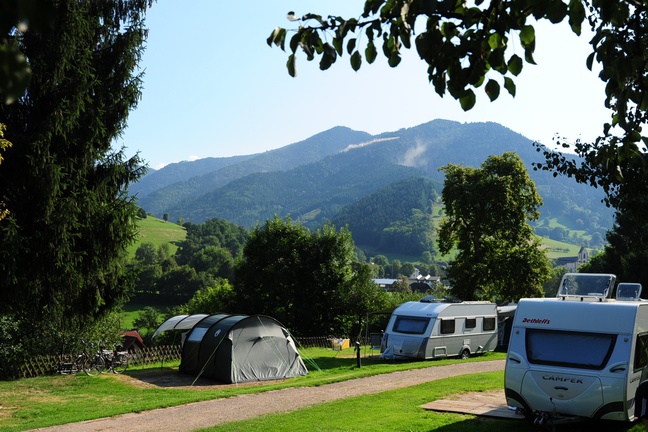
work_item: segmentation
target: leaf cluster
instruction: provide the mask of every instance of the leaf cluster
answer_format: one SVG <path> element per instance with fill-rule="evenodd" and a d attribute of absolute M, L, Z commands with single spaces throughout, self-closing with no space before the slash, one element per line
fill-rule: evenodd
<path fill-rule="evenodd" d="M 326 70 L 341 56 L 348 53 L 352 69 L 359 70 L 364 58 L 370 65 L 377 59 L 379 48 L 391 67 L 399 66 L 403 50 L 415 47 L 420 57 L 427 65 L 428 79 L 441 97 L 447 93 L 459 101 L 464 110 L 472 109 L 476 100 L 474 89 L 482 87 L 491 101 L 498 99 L 502 86 L 514 97 L 516 90 L 514 78 L 521 73 L 524 62 L 535 64 L 533 57 L 536 37 L 532 21 L 546 19 L 556 24 L 567 18 L 573 31 L 579 35 L 585 16 L 583 2 L 574 0 L 567 3 L 557 0 L 546 1 L 518 0 L 503 2 L 495 0 L 488 2 L 478 1 L 472 7 L 460 0 L 431 1 L 427 0 L 367 0 L 360 18 L 325 17 L 309 13 L 299 19 L 299 28 L 290 30 L 293 34 L 288 41 L 289 56 L 287 66 L 290 76 L 296 76 L 296 55 L 301 50 L 309 61 L 319 58 L 320 69 Z M 289 30 L 277 26 L 267 40 L 269 46 L 275 45 L 285 51 Z M 511 36 L 515 38 L 523 49 L 524 59 L 517 54 L 509 52 Z M 502 78 L 492 78 L 491 70 L 497 72 Z"/>

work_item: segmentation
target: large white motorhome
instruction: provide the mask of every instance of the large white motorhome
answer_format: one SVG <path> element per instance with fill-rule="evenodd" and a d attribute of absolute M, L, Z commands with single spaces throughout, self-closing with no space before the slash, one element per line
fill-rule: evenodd
<path fill-rule="evenodd" d="M 610 274 L 567 273 L 563 278 L 556 298 L 523 299 L 518 303 L 510 339 L 505 371 L 505 392 L 508 405 L 516 408 L 539 423 L 549 422 L 555 424 L 586 419 L 633 421 L 635 393 L 639 384 L 648 377 L 648 302 L 641 300 L 641 284 L 620 282 L 616 290 L 616 298 L 611 298 L 617 276 Z"/>
<path fill-rule="evenodd" d="M 497 309 L 496 303 L 484 302 L 449 302 L 441 300 L 424 300 L 417 302 L 407 302 L 396 308 L 392 314 L 383 337 L 381 352 L 383 357 L 429 359 L 457 356 L 466 358 L 470 355 L 494 350 L 498 342 Z"/>

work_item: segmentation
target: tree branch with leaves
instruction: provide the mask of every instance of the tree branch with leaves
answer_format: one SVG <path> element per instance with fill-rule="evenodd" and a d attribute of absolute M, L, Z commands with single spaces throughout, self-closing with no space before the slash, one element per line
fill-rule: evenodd
<path fill-rule="evenodd" d="M 497 100 L 503 87 L 513 97 L 516 93 L 516 79 L 522 72 L 525 64 L 535 64 L 533 57 L 537 38 L 536 23 L 546 21 L 556 25 L 566 21 L 575 35 L 581 35 L 582 25 L 589 25 L 593 33 L 590 43 L 592 50 L 586 61 L 588 69 L 600 68 L 599 77 L 606 85 L 602 99 L 610 112 L 610 121 L 601 125 L 601 133 L 594 143 L 571 143 L 559 138 L 558 144 L 584 158 L 584 162 L 552 151 L 540 145 L 538 150 L 545 153 L 547 161 L 535 167 L 575 177 L 577 181 L 604 188 L 612 206 L 618 189 L 631 181 L 624 173 L 638 165 L 646 165 L 648 138 L 642 130 L 648 118 L 648 2 L 637 0 L 546 0 L 478 1 L 469 4 L 461 0 L 366 0 L 358 18 L 326 17 L 312 13 L 301 15 L 289 14 L 289 19 L 299 25 L 295 28 L 276 27 L 266 42 L 288 52 L 287 70 L 292 77 L 297 75 L 297 57 L 303 53 L 308 61 L 319 59 L 319 69 L 326 70 L 342 56 L 348 55 L 352 69 L 358 71 L 364 62 L 373 63 L 381 51 L 391 67 L 398 66 L 404 49 L 414 48 L 427 67 L 428 79 L 440 97 L 448 94 L 459 102 L 464 110 L 470 110 L 476 102 L 476 90 L 481 89 L 491 101 Z M 522 58 L 514 51 L 517 42 L 524 51 Z"/>
<path fill-rule="evenodd" d="M 296 60 L 299 53 L 303 52 L 309 62 L 319 57 L 320 69 L 325 70 L 347 53 L 353 70 L 360 70 L 364 59 L 369 65 L 375 62 L 380 49 L 391 67 L 399 66 L 403 50 L 414 48 L 427 66 L 428 79 L 440 96 L 450 93 L 451 97 L 458 100 L 464 110 L 472 109 L 476 100 L 475 89 L 482 87 L 490 101 L 498 99 L 502 86 L 514 97 L 516 90 L 514 78 L 521 73 L 524 62 L 535 64 L 533 58 L 536 36 L 532 21 L 543 19 L 558 23 L 568 16 L 570 26 L 576 34 L 580 34 L 585 15 L 584 3 L 574 0 L 566 4 L 560 1 L 503 1 L 478 2 L 472 7 L 461 1 L 397 0 L 367 0 L 360 18 L 325 17 L 310 12 L 299 18 L 289 12 L 288 19 L 300 23 L 296 29 L 276 28 L 267 40 L 267 44 L 277 46 L 285 51 L 287 42 L 289 53 L 287 66 L 290 76 L 297 76 Z M 512 37 L 519 42 L 524 52 L 524 59 L 515 53 L 508 53 Z M 491 71 L 498 73 L 500 77 L 494 76 Z"/>

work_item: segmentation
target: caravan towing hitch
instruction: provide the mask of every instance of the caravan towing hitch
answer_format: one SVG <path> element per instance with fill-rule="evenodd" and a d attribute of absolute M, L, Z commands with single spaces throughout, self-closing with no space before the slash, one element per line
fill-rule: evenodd
<path fill-rule="evenodd" d="M 535 416 L 536 415 L 533 421 L 533 424 L 539 426 L 546 428 L 551 428 L 551 430 L 555 432 L 555 428 L 556 424 L 553 417 L 549 413 L 545 412 L 534 412 Z"/>
<path fill-rule="evenodd" d="M 535 419 L 534 417 L 533 424 L 536 425 L 540 425 L 540 426 L 544 425 L 547 421 L 548 419 L 550 422 L 550 416 L 546 413 L 537 413 Z"/>

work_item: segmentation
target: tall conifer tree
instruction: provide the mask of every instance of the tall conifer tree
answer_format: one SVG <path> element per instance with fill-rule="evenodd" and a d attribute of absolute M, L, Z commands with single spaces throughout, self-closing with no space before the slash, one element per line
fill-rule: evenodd
<path fill-rule="evenodd" d="M 150 4 L 148 0 L 42 1 L 54 15 L 50 25 L 33 28 L 16 25 L 9 35 L 28 61 L 31 69 L 31 80 L 24 95 L 12 104 L 0 104 L 0 121 L 8 126 L 5 135 L 14 145 L 3 153 L 4 160 L 0 170 L 0 200 L 10 212 L 0 223 L 0 314 L 22 321 L 31 334 L 40 334 L 35 340 L 46 340 L 41 332 L 71 330 L 81 327 L 112 308 L 124 298 L 128 285 L 122 259 L 127 245 L 134 239 L 136 207 L 127 193 L 127 186 L 142 174 L 140 157 L 127 158 L 122 151 L 114 151 L 111 146 L 124 128 L 129 111 L 135 107 L 140 97 L 141 76 L 137 68 L 147 33 L 144 27 L 144 14 Z"/>

